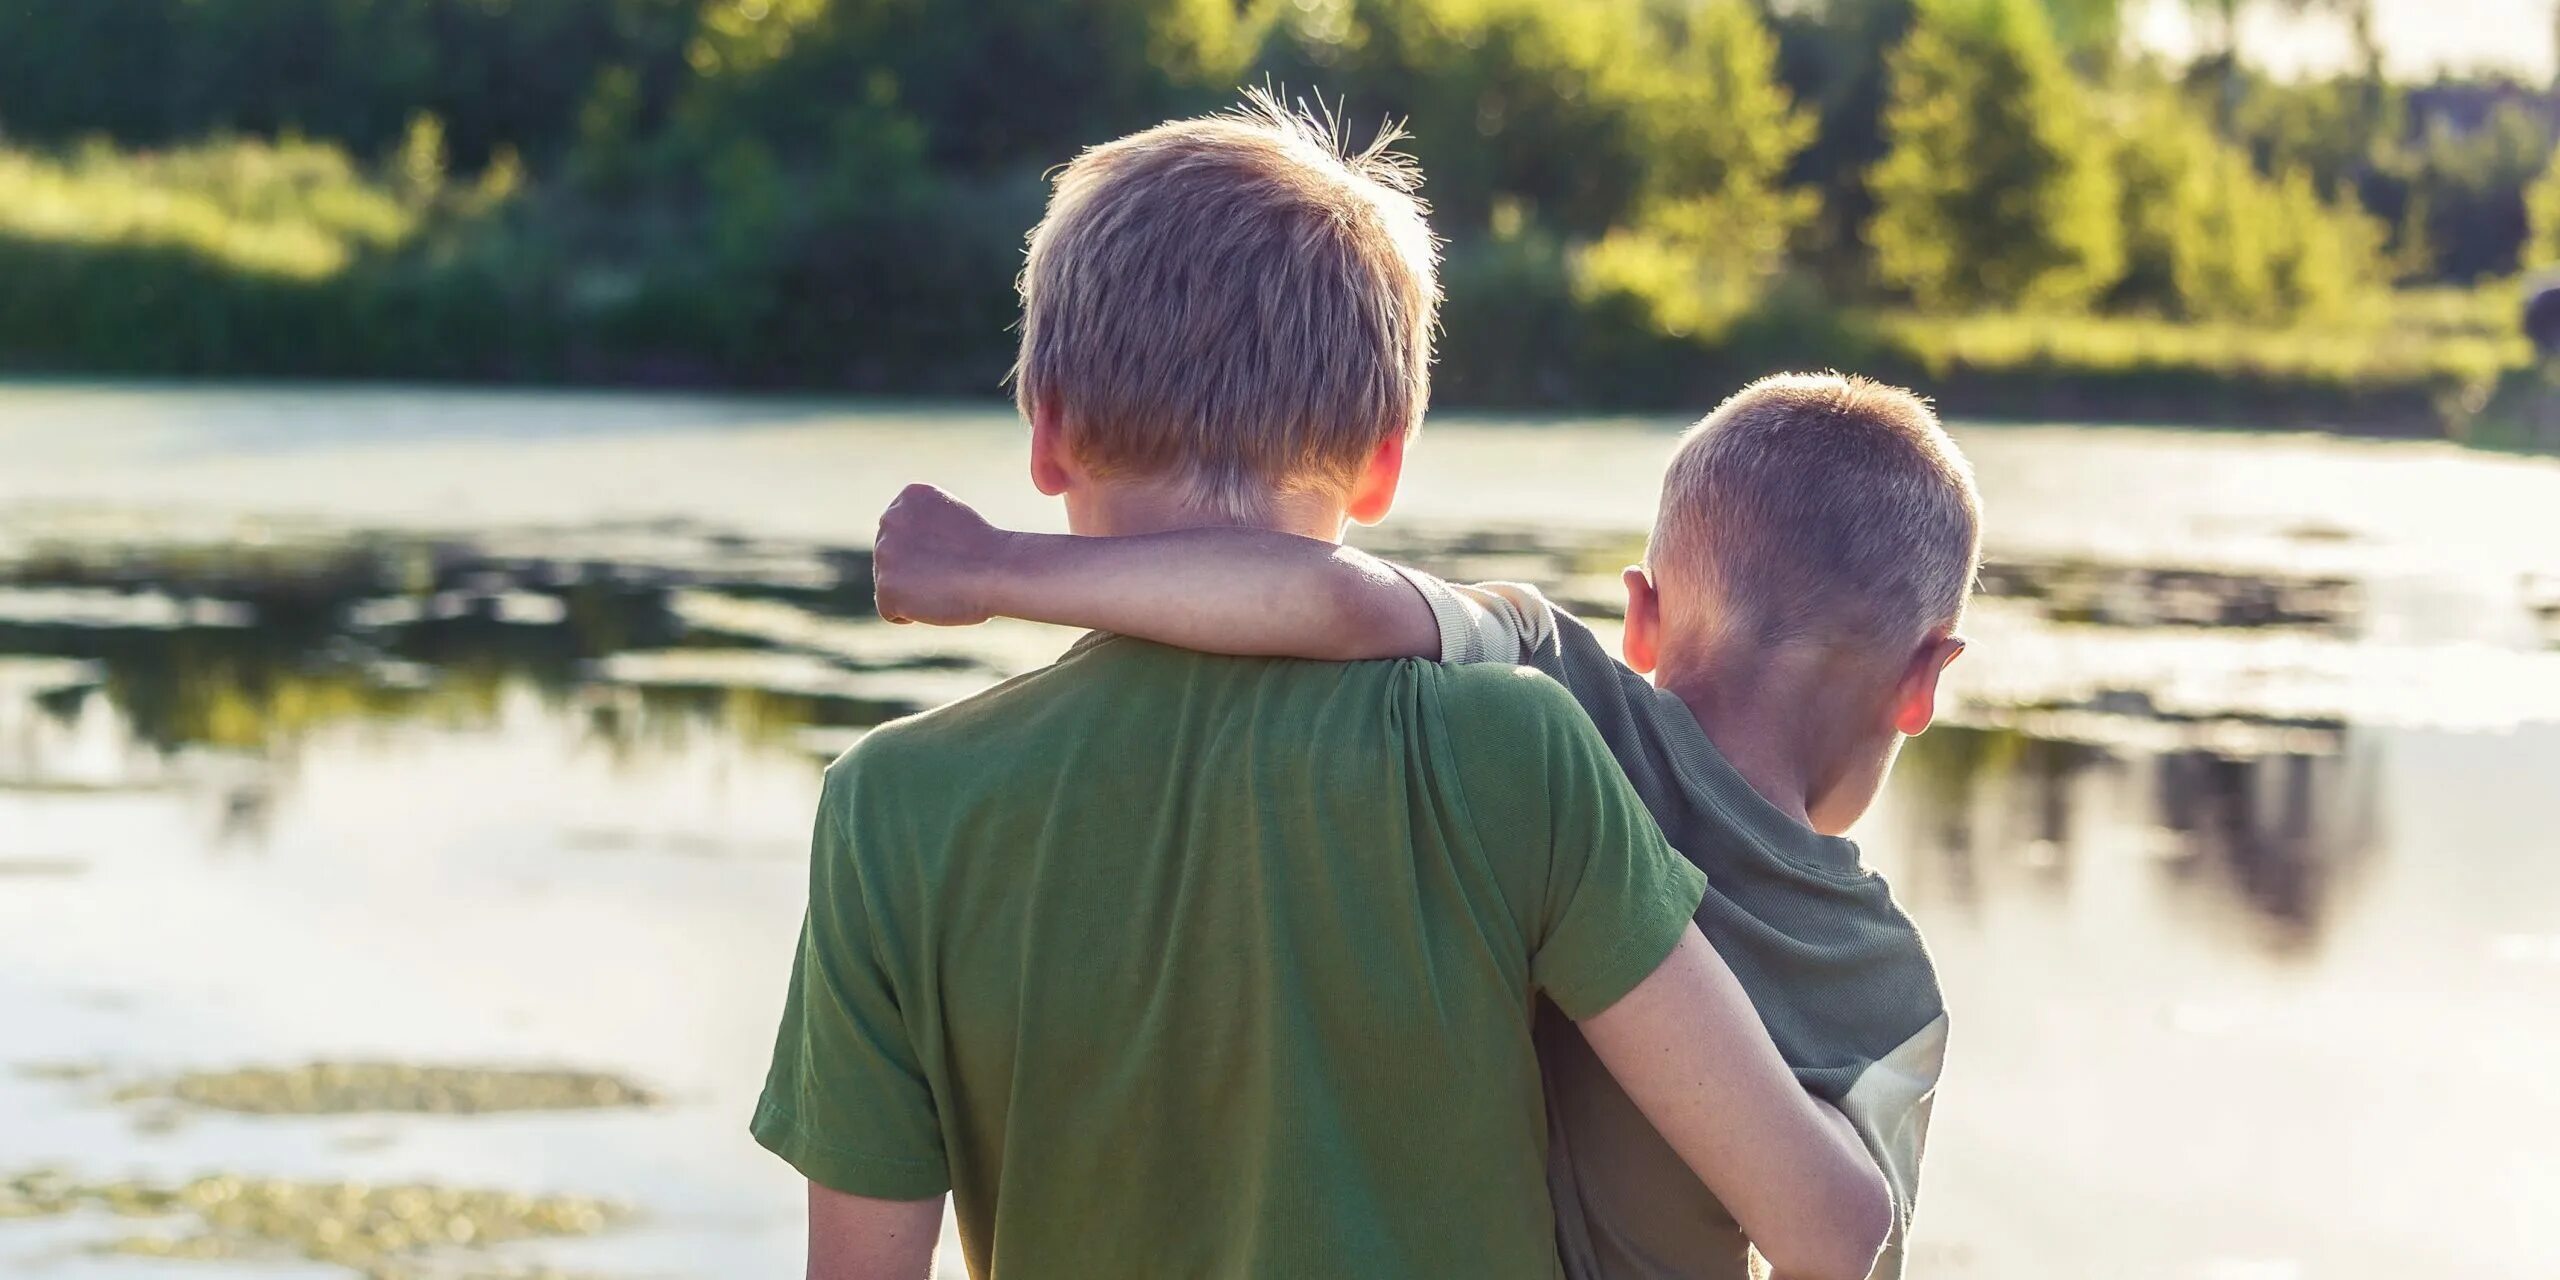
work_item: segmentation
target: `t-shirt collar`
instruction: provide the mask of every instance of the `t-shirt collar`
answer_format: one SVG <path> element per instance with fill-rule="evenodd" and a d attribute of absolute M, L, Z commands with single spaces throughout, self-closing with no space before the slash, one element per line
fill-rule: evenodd
<path fill-rule="evenodd" d="M 1857 846 L 1851 839 L 1820 834 L 1782 811 L 1754 789 L 1717 748 L 1687 704 L 1671 691 L 1655 686 L 1652 695 L 1663 701 L 1662 716 L 1673 765 L 1689 788 L 1713 806 L 1719 816 L 1780 857 L 1812 871 L 1835 878 L 1864 879 L 1872 873 L 1863 866 Z"/>

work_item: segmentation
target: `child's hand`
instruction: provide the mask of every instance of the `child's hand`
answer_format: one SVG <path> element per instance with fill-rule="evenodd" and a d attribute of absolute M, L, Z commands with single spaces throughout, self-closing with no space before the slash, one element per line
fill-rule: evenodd
<path fill-rule="evenodd" d="M 983 590 L 1006 545 L 1009 534 L 990 525 L 971 508 L 932 485 L 914 484 L 907 486 L 882 514 L 875 539 L 872 564 L 877 611 L 888 622 L 959 626 L 983 623 L 992 615 Z"/>

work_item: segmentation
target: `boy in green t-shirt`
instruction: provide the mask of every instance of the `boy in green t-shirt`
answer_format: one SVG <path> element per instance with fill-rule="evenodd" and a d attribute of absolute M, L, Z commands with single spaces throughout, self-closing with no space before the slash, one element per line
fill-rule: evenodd
<path fill-rule="evenodd" d="M 1978 557 L 1978 502 L 1966 461 L 1917 396 L 1861 379 L 1828 375 L 1767 378 L 1737 394 L 1683 439 L 1669 467 L 1645 565 L 1627 570 L 1626 664 L 1614 661 L 1587 627 L 1524 585 L 1458 586 L 1336 546 L 1237 529 L 1106 539 L 1004 534 L 938 492 L 910 491 L 882 522 L 878 594 L 886 617 L 958 623 L 998 614 L 1080 625 L 1218 652 L 1355 658 L 1414 653 L 1456 663 L 1524 663 L 1561 682 L 1590 716 L 1668 839 L 1709 877 L 1696 920 L 1744 986 L 1801 1084 L 1845 1111 L 1889 1178 L 1896 1226 L 1875 1275 L 1897 1277 L 1947 1025 L 1933 968 L 1917 931 L 1842 833 L 1870 806 L 1904 737 L 1929 725 L 1940 673 L 1963 649 L 1956 633 Z M 1553 1131 L 1550 1165 L 1563 1263 L 1575 1280 L 1740 1277 L 1751 1263 L 1735 1217 L 1692 1178 L 1562 1018 L 1547 1017 L 1538 1031 Z"/>
<path fill-rule="evenodd" d="M 812 842 L 810 901 L 753 1135 L 809 1178 L 810 1275 L 818 1280 L 915 1280 L 929 1268 L 947 1190 L 970 1271 L 982 1280 L 1143 1276 L 1550 1280 L 1558 1274 L 1535 1009 L 1559 1009 L 1670 1144 L 1683 1182 L 1713 1184 L 1781 1267 L 1808 1280 L 1864 1276 L 1888 1230 L 1888 1191 L 1846 1120 L 1798 1086 L 1738 984 L 1692 924 L 1704 878 L 1667 846 L 1591 725 L 1555 683 L 1493 666 L 1236 658 L 1098 635 L 1048 666 L 961 702 L 879 728 L 829 769 Z M 1430 237 L 1404 171 L 1374 152 L 1344 156 L 1323 128 L 1264 104 L 1262 111 L 1168 124 L 1094 149 L 1065 168 L 1027 255 L 1019 378 L 1034 479 L 1087 535 L 1230 527 L 1326 545 L 1387 511 L 1424 401 L 1435 298 Z"/>

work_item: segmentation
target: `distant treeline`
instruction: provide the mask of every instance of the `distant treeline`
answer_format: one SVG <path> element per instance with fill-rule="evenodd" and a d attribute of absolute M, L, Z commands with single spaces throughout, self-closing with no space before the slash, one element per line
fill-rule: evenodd
<path fill-rule="evenodd" d="M 988 393 L 1009 360 L 1012 279 L 1049 170 L 1084 146 L 1162 119 L 1233 103 L 1237 85 L 1270 83 L 1328 107 L 1351 135 L 1404 120 L 1447 246 L 1443 400 L 1504 405 L 1693 405 L 1770 366 L 1834 362 L 1943 383 L 1963 408 L 2101 416 L 2447 420 L 2524 358 L 2509 322 L 2518 270 L 2560 256 L 2560 110 L 2548 89 L 2494 81 L 2390 82 L 2368 40 L 2363 69 L 2304 84 L 2267 80 L 2227 46 L 2180 67 L 2128 53 L 2105 0 L 970 0 L 118 0 L 0 7 L 0 367 L 111 372 L 577 379 Z"/>

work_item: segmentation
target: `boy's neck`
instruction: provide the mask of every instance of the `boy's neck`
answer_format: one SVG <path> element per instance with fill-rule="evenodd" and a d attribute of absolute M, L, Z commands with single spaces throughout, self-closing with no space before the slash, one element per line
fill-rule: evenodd
<path fill-rule="evenodd" d="M 1812 830 L 1811 802 L 1840 767 L 1844 751 L 1837 730 L 1855 711 L 1840 704 L 1847 684 L 1819 652 L 1783 649 L 1720 655 L 1664 656 L 1655 676 L 1658 684 L 1685 703 L 1721 756 L 1757 793 L 1791 821 Z"/>
<path fill-rule="evenodd" d="M 1341 541 L 1346 520 L 1341 499 L 1322 493 L 1274 494 L 1257 503 L 1254 515 L 1241 516 L 1201 504 L 1181 486 L 1142 481 L 1095 483 L 1070 496 L 1067 506 L 1071 531 L 1086 536 L 1125 536 L 1217 527 L 1264 529 L 1333 542 Z"/>

